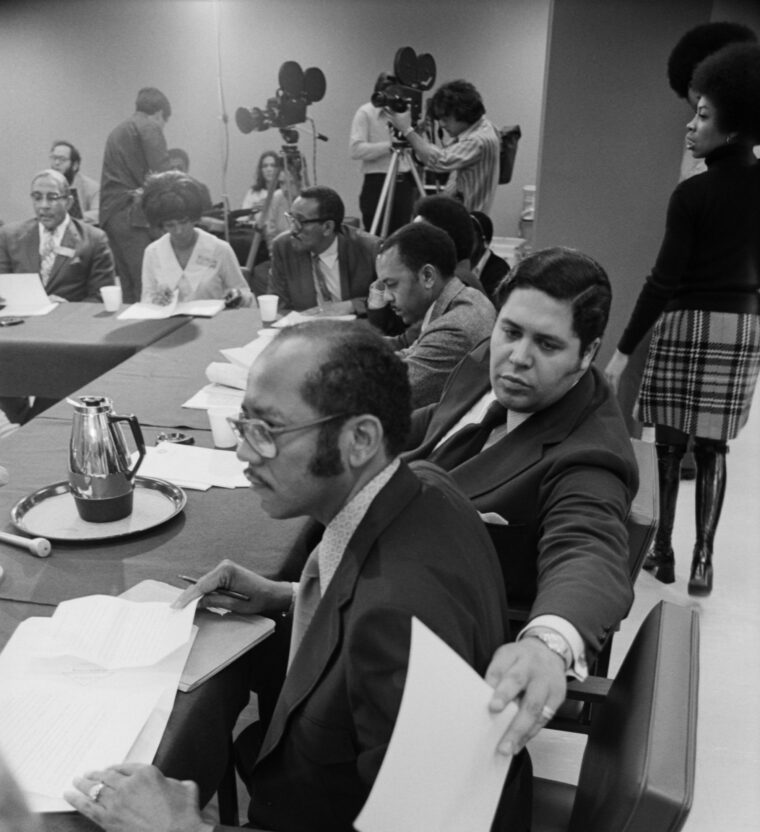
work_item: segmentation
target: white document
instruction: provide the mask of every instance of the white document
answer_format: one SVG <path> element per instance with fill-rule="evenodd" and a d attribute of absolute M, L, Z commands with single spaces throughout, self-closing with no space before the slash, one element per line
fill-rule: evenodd
<path fill-rule="evenodd" d="M 52 627 L 50 638 L 45 642 L 38 643 L 36 655 L 40 657 L 71 656 L 109 670 L 153 665 L 183 645 L 190 637 L 196 603 L 181 610 L 174 610 L 166 602 L 146 604 L 104 595 L 94 595 L 74 599 L 60 603 L 51 619 Z"/>
<path fill-rule="evenodd" d="M 245 369 L 249 369 L 253 362 L 264 349 L 278 334 L 277 330 L 271 329 L 262 329 L 258 334 L 257 338 L 242 347 L 236 348 L 227 348 L 221 350 L 222 355 L 232 363 Z"/>
<path fill-rule="evenodd" d="M 26 797 L 34 812 L 75 811 L 62 797 L 62 791 L 71 788 L 72 779 L 94 768 L 101 768 L 124 761 L 150 763 L 154 758 L 172 710 L 178 684 L 195 636 L 196 627 L 184 645 L 151 667 L 106 670 L 70 657 L 38 658 L 39 645 L 49 641 L 55 628 L 52 618 L 29 618 L 19 625 L 0 656 L 0 747 L 12 770 L 22 774 Z"/>
<path fill-rule="evenodd" d="M 131 305 L 117 317 L 121 320 L 133 319 L 137 320 L 164 319 L 175 316 L 182 315 L 201 317 L 213 317 L 224 308 L 224 301 L 220 299 L 197 300 L 178 302 L 178 293 L 174 292 L 172 301 L 165 305 L 139 302 Z"/>
<path fill-rule="evenodd" d="M 146 448 L 146 454 L 139 471 L 140 475 L 167 480 L 183 487 L 199 490 L 206 490 L 212 486 L 231 488 L 248 488 L 249 483 L 244 474 L 245 463 L 237 459 L 236 454 L 230 451 L 195 447 L 168 442 L 161 442 L 158 446 Z"/>
<path fill-rule="evenodd" d="M 315 319 L 351 321 L 356 320 L 356 314 L 334 315 L 325 314 L 325 315 L 316 314 L 307 315 L 296 311 L 292 311 L 271 325 L 273 327 L 279 329 L 288 327 L 297 324 L 317 320 Z"/>
<path fill-rule="evenodd" d="M 244 396 L 244 390 L 233 388 L 219 384 L 211 383 L 202 388 L 182 405 L 183 408 L 206 410 L 210 407 L 219 406 L 226 406 L 241 407 Z"/>
<path fill-rule="evenodd" d="M 497 752 L 497 743 L 518 710 L 514 703 L 497 715 L 487 710 L 493 689 L 457 654 L 417 619 L 413 618 L 409 666 L 399 714 L 387 752 L 371 793 L 354 825 L 359 832 L 489 832 L 511 760 Z"/>
<path fill-rule="evenodd" d="M 0 274 L 0 297 L 5 302 L 5 307 L 0 310 L 0 315 L 7 316 L 39 316 L 47 314 L 58 305 L 51 302 L 43 287 L 39 274 L 33 273 L 18 273 L 16 274 Z"/>
<path fill-rule="evenodd" d="M 246 389 L 247 381 L 248 369 L 231 363 L 223 362 L 211 362 L 207 367 L 205 373 L 207 378 L 212 384 L 221 385 L 243 391 Z"/>

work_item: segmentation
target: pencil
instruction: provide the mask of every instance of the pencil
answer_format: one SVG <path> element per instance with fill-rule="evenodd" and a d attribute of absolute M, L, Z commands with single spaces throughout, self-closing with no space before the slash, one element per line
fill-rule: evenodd
<path fill-rule="evenodd" d="M 207 594 L 217 594 L 243 601 L 250 601 L 250 597 L 242 593 L 221 588 L 218 588 Z M 191 584 L 196 584 L 199 580 L 186 575 L 177 575 L 178 578 Z"/>

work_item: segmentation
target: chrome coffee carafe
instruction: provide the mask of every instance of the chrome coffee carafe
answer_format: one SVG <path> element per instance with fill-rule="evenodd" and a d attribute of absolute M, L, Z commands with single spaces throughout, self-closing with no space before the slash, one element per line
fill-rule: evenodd
<path fill-rule="evenodd" d="M 136 416 L 115 415 L 111 398 L 103 396 L 81 396 L 76 399 L 68 399 L 74 409 L 69 455 L 69 483 L 80 518 L 90 522 L 110 522 L 130 515 L 133 508 L 134 477 L 145 455 L 145 444 Z M 137 463 L 130 467 L 130 457 L 120 422 L 129 423 L 138 453 Z"/>

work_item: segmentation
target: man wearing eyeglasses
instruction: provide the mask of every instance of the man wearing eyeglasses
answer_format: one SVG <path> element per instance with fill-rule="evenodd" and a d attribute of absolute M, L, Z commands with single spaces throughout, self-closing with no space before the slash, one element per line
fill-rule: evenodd
<path fill-rule="evenodd" d="M 99 205 L 100 183 L 83 174 L 81 170 L 81 154 L 73 144 L 64 140 L 58 140 L 53 143 L 50 153 L 50 166 L 65 176 L 69 184 L 72 203 L 69 213 L 72 217 L 97 224 L 99 217 Z"/>
<path fill-rule="evenodd" d="M 71 202 L 68 182 L 63 174 L 50 168 L 37 174 L 31 182 L 31 197 L 35 218 L 0 227 L 0 273 L 40 274 L 47 295 L 54 301 L 100 301 L 99 289 L 103 286 L 113 285 L 115 281 L 113 258 L 104 231 L 68 215 Z M 11 423 L 22 424 L 32 415 L 28 399 L 1 397 L 0 406 Z"/>
<path fill-rule="evenodd" d="M 325 187 L 312 187 L 302 191 L 286 215 L 291 229 L 279 235 L 273 242 L 270 290 L 279 296 L 279 312 L 284 314 L 294 310 L 336 315 L 345 314 L 366 315 L 366 300 L 370 285 L 375 278 L 375 258 L 379 239 L 343 223 L 345 208 L 340 196 L 332 189 Z"/>
<path fill-rule="evenodd" d="M 284 330 L 260 356 L 251 369 L 241 417 L 232 421 L 239 434 L 238 457 L 247 463 L 246 475 L 267 513 L 276 518 L 307 516 L 314 521 L 304 536 L 312 549 L 297 585 L 267 579 L 226 560 L 179 596 L 178 607 L 200 596 L 202 606 L 222 606 L 244 613 L 284 614 L 293 622 L 288 671 L 269 727 L 258 749 L 235 742 L 238 760 L 246 750 L 250 826 L 267 830 L 324 829 L 349 832 L 372 786 L 388 745 L 400 703 L 407 668 L 412 615 L 419 617 L 481 674 L 504 635 L 505 602 L 499 565 L 480 518 L 444 473 L 426 463 L 413 471 L 398 459 L 410 422 L 410 390 L 405 367 L 378 335 L 362 325 L 318 320 Z M 66 794 L 75 807 L 106 829 L 212 830 L 199 818 L 195 784 L 168 779 L 149 766 L 117 766 L 75 779 L 76 790 Z M 248 602 L 213 592 L 219 587 L 248 595 Z M 144 826 L 124 822 L 138 817 L 148 820 Z"/>
<path fill-rule="evenodd" d="M 71 202 L 69 184 L 64 175 L 54 169 L 47 169 L 37 174 L 32 181 L 30 194 L 35 218 L 0 227 L 0 273 L 39 273 L 45 289 L 52 300 L 100 302 L 99 288 L 114 284 L 115 278 L 113 259 L 105 233 L 89 224 L 70 216 L 68 212 Z"/>

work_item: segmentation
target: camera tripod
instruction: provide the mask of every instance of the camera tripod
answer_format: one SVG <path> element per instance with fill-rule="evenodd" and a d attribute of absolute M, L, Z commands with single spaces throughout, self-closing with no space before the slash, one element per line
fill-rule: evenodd
<path fill-rule="evenodd" d="M 294 200 L 300 193 L 304 184 L 309 187 L 308 173 L 306 169 L 305 160 L 295 143 L 287 143 L 282 146 L 279 154 L 280 166 L 285 180 L 282 187 L 279 182 L 279 174 L 272 179 L 268 186 L 265 202 L 254 228 L 254 234 L 244 268 L 244 273 L 250 277 L 263 235 L 263 228 L 269 216 L 274 193 L 281 186 L 286 199 L 288 210 Z"/>
<path fill-rule="evenodd" d="M 411 156 L 411 147 L 404 139 L 394 139 L 391 146 L 391 161 L 384 180 L 378 203 L 370 230 L 371 235 L 377 234 L 381 216 L 383 220 L 380 236 L 383 238 L 387 237 L 395 191 L 396 179 L 402 158 L 406 160 L 421 198 L 425 196 L 425 189 L 414 161 Z"/>

